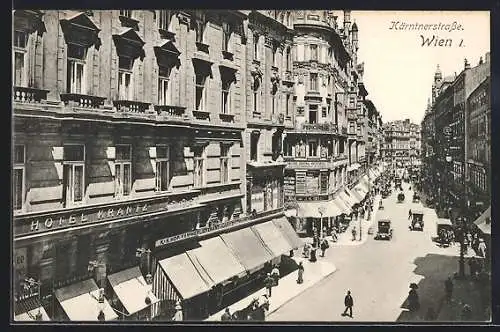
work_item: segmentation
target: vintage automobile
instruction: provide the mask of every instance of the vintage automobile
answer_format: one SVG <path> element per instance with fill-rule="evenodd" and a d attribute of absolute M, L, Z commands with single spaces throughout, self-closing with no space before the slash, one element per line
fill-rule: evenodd
<path fill-rule="evenodd" d="M 411 223 L 409 227 L 412 231 L 416 230 L 423 231 L 424 226 L 424 222 L 423 218 L 424 214 L 423 211 L 419 210 L 413 210 L 412 213 L 411 219 Z"/>
<path fill-rule="evenodd" d="M 420 195 L 416 192 L 414 192 L 413 197 L 413 203 L 418 203 L 420 200 Z"/>
<path fill-rule="evenodd" d="M 437 237 L 436 239 L 440 246 L 444 247 L 448 247 L 453 240 L 454 238 L 454 232 L 453 225 L 450 219 L 444 218 L 439 218 L 436 223 L 437 227 L 436 234 L 437 232 Z"/>
<path fill-rule="evenodd" d="M 397 199 L 398 203 L 402 203 L 405 199 L 405 196 L 403 192 L 400 192 L 397 197 Z"/>
<path fill-rule="evenodd" d="M 387 240 L 391 240 L 393 235 L 393 230 L 391 227 L 391 220 L 389 219 L 383 218 L 385 219 L 379 219 L 378 222 L 378 228 L 377 232 L 375 236 L 375 240 L 385 239 Z"/>

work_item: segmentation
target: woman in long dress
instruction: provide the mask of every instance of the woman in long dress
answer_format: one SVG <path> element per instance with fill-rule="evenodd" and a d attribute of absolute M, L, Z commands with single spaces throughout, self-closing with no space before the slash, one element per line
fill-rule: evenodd
<path fill-rule="evenodd" d="M 299 284 L 303 283 L 303 279 L 304 269 L 302 262 L 299 262 L 298 270 L 298 274 L 297 283 Z"/>

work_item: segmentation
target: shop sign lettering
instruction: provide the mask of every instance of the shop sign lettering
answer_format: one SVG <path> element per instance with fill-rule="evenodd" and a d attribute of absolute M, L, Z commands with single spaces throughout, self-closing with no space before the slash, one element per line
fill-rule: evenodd
<path fill-rule="evenodd" d="M 248 220 L 243 218 L 227 222 L 215 224 L 192 231 L 165 238 L 155 241 L 155 247 L 161 247 L 171 243 L 177 242 L 182 240 L 191 238 L 210 232 L 223 229 L 228 228 L 246 221 Z"/>
<path fill-rule="evenodd" d="M 141 214 L 148 212 L 150 207 L 146 202 L 145 204 L 129 205 L 121 206 L 117 208 L 110 208 L 100 209 L 96 211 L 76 213 L 63 215 L 59 214 L 47 216 L 43 218 L 34 218 L 28 221 L 28 232 L 39 232 L 53 229 L 99 222 L 100 221 L 109 220 L 129 216 Z M 159 210 L 157 205 L 155 210 Z"/>

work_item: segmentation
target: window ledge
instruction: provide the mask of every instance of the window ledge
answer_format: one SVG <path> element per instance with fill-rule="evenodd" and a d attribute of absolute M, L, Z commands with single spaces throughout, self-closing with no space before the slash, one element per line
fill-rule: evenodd
<path fill-rule="evenodd" d="M 197 110 L 193 110 L 192 112 L 194 117 L 198 119 L 209 119 L 210 117 L 210 113 L 209 111 Z"/>
<path fill-rule="evenodd" d="M 222 52 L 223 58 L 223 59 L 231 61 L 234 61 L 234 54 L 231 52 L 223 50 Z"/>
<path fill-rule="evenodd" d="M 160 37 L 164 39 L 174 40 L 176 35 L 175 33 L 168 30 L 159 28 L 158 30 L 160 34 Z"/>
<path fill-rule="evenodd" d="M 233 114 L 219 113 L 219 117 L 222 121 L 227 122 L 234 122 L 234 119 L 235 115 Z"/>
<path fill-rule="evenodd" d="M 202 42 L 196 42 L 196 47 L 198 51 L 205 53 L 209 53 L 209 45 Z"/>
<path fill-rule="evenodd" d="M 120 21 L 122 25 L 123 26 L 131 28 L 137 31 L 139 30 L 138 25 L 139 21 L 135 19 L 128 17 L 120 15 L 119 18 Z"/>

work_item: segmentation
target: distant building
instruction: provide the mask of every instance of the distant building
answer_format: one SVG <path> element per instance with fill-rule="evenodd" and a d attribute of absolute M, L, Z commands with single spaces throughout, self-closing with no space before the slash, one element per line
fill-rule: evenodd
<path fill-rule="evenodd" d="M 409 171 L 420 165 L 420 151 L 421 147 L 420 126 L 409 121 L 411 120 L 407 119 L 405 120 L 399 120 L 388 122 L 384 124 L 384 141 L 382 151 L 382 157 L 385 163 L 395 169 L 399 169 L 401 174 L 403 168 Z"/>

